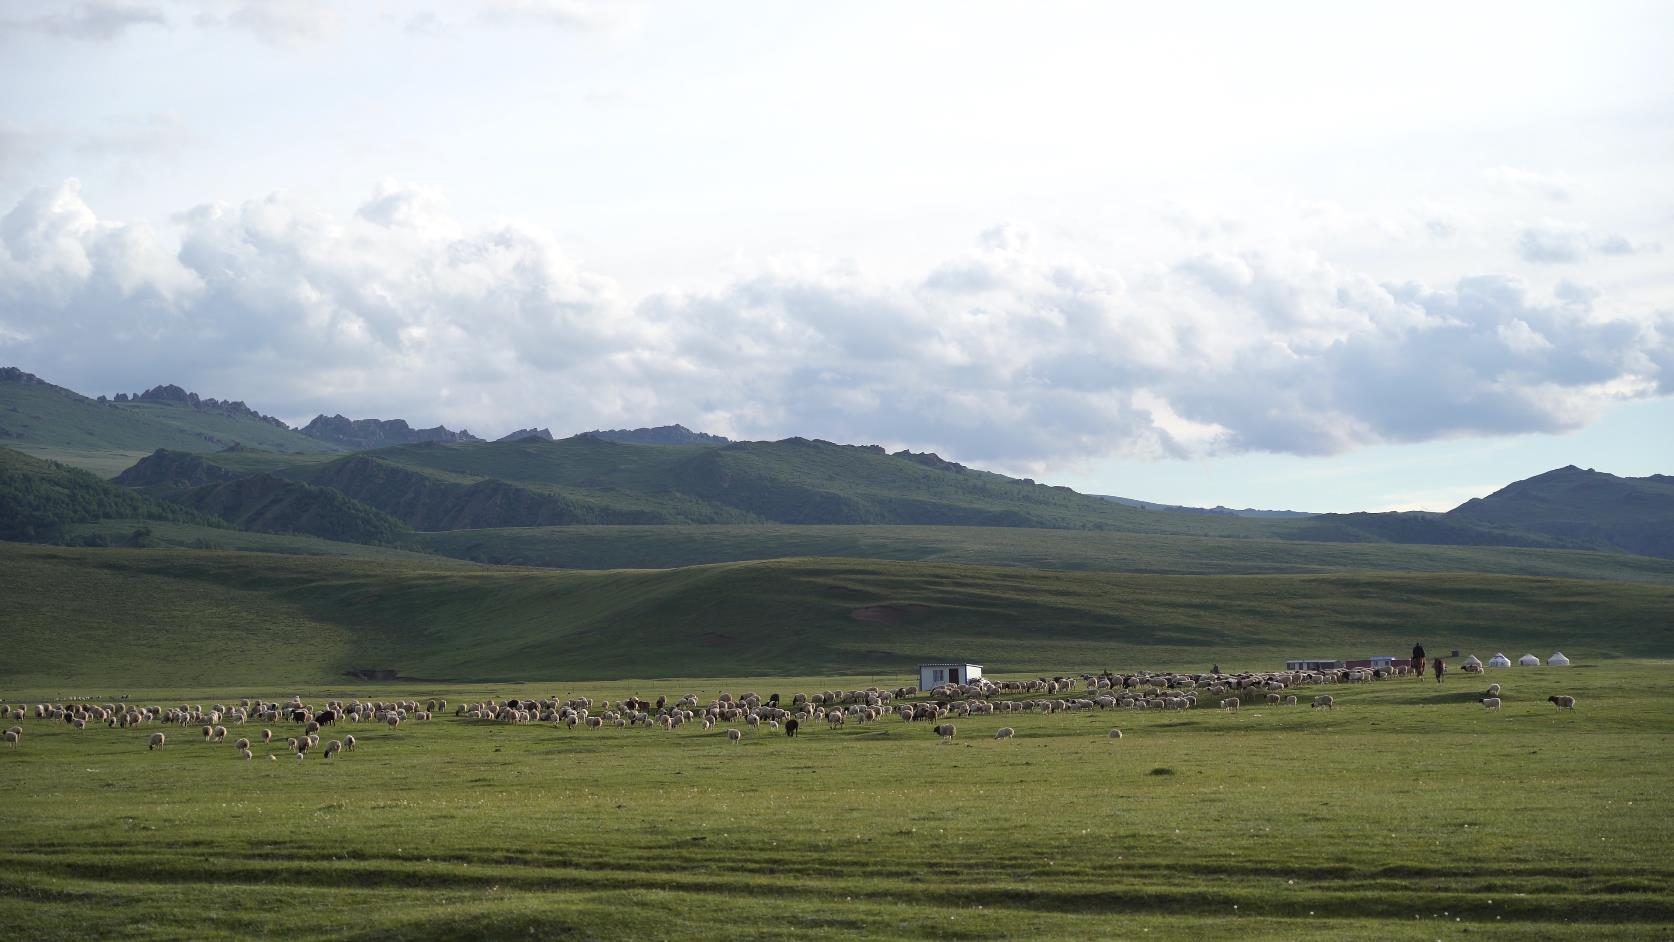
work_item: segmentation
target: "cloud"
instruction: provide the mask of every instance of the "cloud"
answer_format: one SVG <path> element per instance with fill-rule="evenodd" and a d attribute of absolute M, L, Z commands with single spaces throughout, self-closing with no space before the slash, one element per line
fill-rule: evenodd
<path fill-rule="evenodd" d="M 1621 234 L 1593 235 L 1583 226 L 1548 221 L 1538 225 L 1525 227 L 1520 235 L 1517 246 L 1519 256 L 1530 263 L 1545 265 L 1578 263 L 1593 253 L 1611 256 L 1629 256 L 1645 252 L 1657 252 L 1661 246 L 1654 244 L 1636 244 Z"/>
<path fill-rule="evenodd" d="M 186 209 L 168 230 L 100 218 L 71 183 L 32 191 L 0 219 L 0 359 L 94 393 L 173 381 L 301 420 L 323 410 L 470 426 L 484 433 L 536 424 L 568 429 L 674 421 L 746 438 L 798 435 L 932 450 L 1018 472 L 1099 456 L 1184 456 L 1252 451 L 1326 455 L 1376 443 L 1571 430 L 1617 400 L 1674 392 L 1674 312 L 1619 312 L 1599 290 L 1564 282 L 1547 301 L 1510 275 L 1482 274 L 1441 286 L 1385 283 L 1303 252 L 1218 251 L 1128 270 L 1051 255 L 1015 227 L 996 227 L 915 278 L 881 279 L 852 262 L 766 260 L 705 291 L 661 290 L 636 299 L 569 256 L 546 230 L 513 222 L 468 227 L 451 216 L 439 195 L 386 179 L 350 216 L 329 213 L 283 195 Z"/>
<path fill-rule="evenodd" d="M 23 4 L 41 12 L 16 19 L 0 20 L 0 33 L 24 30 L 39 32 L 65 39 L 107 41 L 120 37 L 131 28 L 150 25 L 167 27 L 168 20 L 161 8 L 155 5 L 124 0 L 89 0 L 79 3 Z"/>
<path fill-rule="evenodd" d="M 487 0 L 479 14 L 484 22 L 494 24 L 529 24 L 585 31 L 622 31 L 637 28 L 642 15 L 640 4 L 631 0 Z"/>
<path fill-rule="evenodd" d="M 1553 224 L 1525 227 L 1520 236 L 1517 245 L 1518 255 L 1527 262 L 1544 265 L 1555 264 L 1571 264 L 1579 262 L 1587 255 L 1589 237 L 1584 229 Z"/>
<path fill-rule="evenodd" d="M 325 0 L 206 0 L 209 7 L 193 17 L 193 23 L 201 29 L 229 29 L 245 32 L 272 46 L 294 48 L 304 46 L 330 36 L 337 28 L 337 14 Z"/>

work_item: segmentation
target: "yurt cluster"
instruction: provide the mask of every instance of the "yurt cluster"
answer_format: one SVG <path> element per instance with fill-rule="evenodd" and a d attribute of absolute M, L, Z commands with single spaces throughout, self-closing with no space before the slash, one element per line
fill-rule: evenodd
<path fill-rule="evenodd" d="M 1479 671 L 1485 667 L 1492 668 L 1504 668 L 1513 666 L 1514 662 L 1503 652 L 1498 652 L 1485 663 L 1473 655 L 1466 658 L 1462 664 L 1463 669 L 1470 671 Z M 1570 660 L 1561 652 L 1554 652 L 1545 662 L 1546 666 L 1559 667 L 1570 667 Z M 1531 653 L 1522 655 L 1515 663 L 1518 667 L 1538 667 L 1543 663 L 1539 657 Z"/>

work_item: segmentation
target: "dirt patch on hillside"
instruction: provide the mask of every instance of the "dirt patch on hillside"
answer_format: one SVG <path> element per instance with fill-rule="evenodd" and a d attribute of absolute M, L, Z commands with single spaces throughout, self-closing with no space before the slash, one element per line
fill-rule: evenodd
<path fill-rule="evenodd" d="M 850 613 L 851 618 L 861 621 L 889 624 L 897 624 L 922 617 L 930 612 L 930 606 L 911 602 L 910 604 L 886 604 L 866 606 L 854 609 Z"/>

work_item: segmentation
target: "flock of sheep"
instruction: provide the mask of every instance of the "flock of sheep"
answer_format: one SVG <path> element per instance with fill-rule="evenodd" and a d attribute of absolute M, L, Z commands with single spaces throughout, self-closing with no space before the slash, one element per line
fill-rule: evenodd
<path fill-rule="evenodd" d="M 176 742 L 195 726 L 205 743 L 224 743 L 229 735 L 226 723 L 241 727 L 248 723 L 292 723 L 302 727 L 299 735 L 276 740 L 272 728 L 264 728 L 254 737 L 239 737 L 230 744 L 241 759 L 254 759 L 256 746 L 280 747 L 300 760 L 316 749 L 324 759 L 355 749 L 358 739 L 352 734 L 323 742 L 321 731 L 340 723 L 381 723 L 392 729 L 409 720 L 431 720 L 435 701 L 430 702 L 431 709 L 424 709 L 415 701 L 390 702 L 330 701 L 318 707 L 303 703 L 299 696 L 289 702 L 281 703 L 245 698 L 232 705 L 217 704 L 210 707 L 186 704 L 171 707 L 86 703 L 38 703 L 31 706 L 0 704 L 0 718 L 17 721 L 30 718 L 61 722 L 80 730 L 99 725 L 122 730 L 152 727 L 177 727 Z M 158 728 L 145 738 L 148 751 L 163 749 L 170 743 L 170 734 Z M 4 741 L 11 747 L 21 743 L 24 727 L 15 724 L 4 732 Z M 270 752 L 268 758 L 276 761 L 279 754 Z"/>
<path fill-rule="evenodd" d="M 722 727 L 729 742 L 741 742 L 745 729 L 779 731 L 794 737 L 804 725 L 822 723 L 833 729 L 874 722 L 893 715 L 906 722 L 927 721 L 943 743 L 955 739 L 957 728 L 949 719 L 1007 713 L 1052 713 L 1101 710 L 1184 710 L 1196 707 L 1202 697 L 1231 713 L 1247 702 L 1276 706 L 1298 706 L 1299 696 L 1288 691 L 1318 685 L 1371 682 L 1389 677 L 1388 672 L 1355 669 L 1224 674 L 1165 672 L 1107 673 L 1017 681 L 949 683 L 920 692 L 915 686 L 797 693 L 785 701 L 778 694 L 722 693 L 705 703 L 695 694 L 652 701 L 634 696 L 615 701 L 585 697 L 492 699 L 454 706 L 453 716 L 468 721 L 551 725 L 570 729 Z M 262 728 L 255 738 L 239 737 L 231 745 L 241 759 L 253 759 L 256 746 L 283 749 L 300 761 L 316 750 L 325 760 L 356 748 L 355 735 L 322 741 L 322 734 L 343 724 L 379 724 L 393 730 L 406 722 L 424 722 L 449 709 L 446 699 L 394 701 L 331 700 L 315 705 L 294 697 L 288 703 L 245 698 L 234 704 L 153 706 L 84 703 L 0 705 L 0 720 L 42 719 L 60 721 L 81 730 L 98 724 L 121 730 L 149 727 L 196 728 L 205 742 L 222 743 L 229 736 L 227 725 L 293 723 L 300 733 L 277 741 L 271 728 Z M 148 751 L 167 747 L 170 734 L 158 728 L 146 738 Z M 1488 710 L 1501 707 L 1500 685 L 1496 683 L 1479 699 Z M 1335 697 L 1320 693 L 1310 698 L 1312 708 L 1334 709 Z M 23 727 L 15 724 L 3 732 L 7 746 L 21 743 Z M 1575 697 L 1557 694 L 1547 699 L 1560 709 L 1574 709 Z M 1008 725 L 996 731 L 996 740 L 1013 739 L 1017 729 Z M 1122 738 L 1121 730 L 1112 728 L 1108 738 Z"/>

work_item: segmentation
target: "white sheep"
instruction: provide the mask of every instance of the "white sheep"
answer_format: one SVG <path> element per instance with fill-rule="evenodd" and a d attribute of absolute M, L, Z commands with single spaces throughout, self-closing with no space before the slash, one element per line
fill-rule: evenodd
<path fill-rule="evenodd" d="M 1548 697 L 1549 702 L 1553 703 L 1557 708 L 1573 710 L 1576 702 L 1574 696 L 1564 695 L 1554 695 Z"/>
<path fill-rule="evenodd" d="M 270 743 L 273 737 L 273 733 L 271 729 L 263 729 L 261 732 L 261 739 L 263 743 Z"/>
<path fill-rule="evenodd" d="M 253 759 L 253 752 L 248 748 L 243 748 L 241 751 L 241 757 L 246 760 Z"/>
<path fill-rule="evenodd" d="M 19 743 L 21 736 L 19 732 L 15 729 L 7 729 L 4 734 L 4 740 L 8 746 L 14 747 Z"/>
<path fill-rule="evenodd" d="M 996 740 L 1002 740 L 1014 737 L 1016 732 L 1014 728 L 1009 727 L 1002 727 L 996 731 Z"/>
<path fill-rule="evenodd" d="M 155 749 L 163 748 L 166 743 L 166 737 L 164 733 L 160 732 L 155 732 L 149 737 L 148 746 L 148 751 Z"/>
<path fill-rule="evenodd" d="M 1123 732 L 1118 728 L 1112 728 L 1108 734 L 1108 739 L 1119 739 L 1123 738 Z"/>
<path fill-rule="evenodd" d="M 1315 697 L 1311 704 L 1311 708 L 1322 708 L 1334 710 L 1334 698 L 1330 695 L 1321 695 Z"/>
<path fill-rule="evenodd" d="M 1239 709 L 1241 703 L 1240 698 L 1228 698 L 1220 700 L 1220 707 L 1224 710 L 1236 713 Z"/>
<path fill-rule="evenodd" d="M 1496 710 L 1500 708 L 1502 700 L 1497 697 L 1482 698 L 1482 703 L 1485 709 L 1490 710 Z"/>
<path fill-rule="evenodd" d="M 732 742 L 739 742 L 744 737 L 741 731 L 735 728 L 728 728 L 726 732 L 727 739 Z"/>
<path fill-rule="evenodd" d="M 1492 683 L 1487 690 L 1485 696 L 1492 697 L 1498 697 L 1501 693 L 1501 685 L 1498 683 Z"/>
<path fill-rule="evenodd" d="M 941 738 L 943 742 L 948 742 L 954 739 L 956 735 L 956 725 L 951 724 L 942 724 L 935 727 L 934 732 Z"/>
<path fill-rule="evenodd" d="M 343 740 L 343 747 L 345 751 L 350 751 L 354 749 L 357 741 L 353 735 L 346 735 Z"/>
<path fill-rule="evenodd" d="M 235 749 L 244 750 L 248 750 L 252 744 L 248 738 L 240 738 L 234 742 Z"/>
<path fill-rule="evenodd" d="M 328 742 L 323 752 L 323 757 L 328 759 L 338 752 L 342 750 L 343 746 L 342 742 L 337 740 L 333 740 Z"/>

